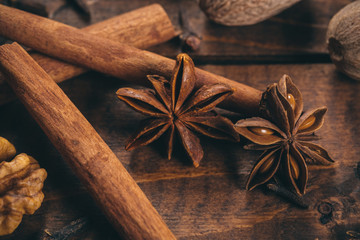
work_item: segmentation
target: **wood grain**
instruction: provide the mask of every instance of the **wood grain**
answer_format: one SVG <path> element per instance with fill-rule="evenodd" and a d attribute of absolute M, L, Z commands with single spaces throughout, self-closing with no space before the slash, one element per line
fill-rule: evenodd
<path fill-rule="evenodd" d="M 308 63 L 313 62 L 330 62 L 326 44 L 326 32 L 329 21 L 333 15 L 346 5 L 352 2 L 351 0 L 339 0 L 335 1 L 321 0 L 303 0 L 279 14 L 263 22 L 251 26 L 239 27 L 226 27 L 213 23 L 206 18 L 195 1 L 189 0 L 138 0 L 134 1 L 122 0 L 101 0 L 91 5 L 91 23 L 95 23 L 120 14 L 154 3 L 161 4 L 178 30 L 183 30 L 179 15 L 181 6 L 186 6 L 188 21 L 193 27 L 193 31 L 202 36 L 201 47 L 195 52 L 190 52 L 192 57 L 196 62 L 217 64 L 224 63 L 248 64 L 257 62 L 262 63 L 270 63 L 274 61 L 283 63 L 296 62 Z M 77 27 L 89 25 L 89 21 L 84 21 L 70 5 L 55 14 L 54 19 Z M 183 50 L 178 40 L 174 40 L 148 49 L 151 51 L 172 58 Z"/>
<path fill-rule="evenodd" d="M 125 42 L 130 45 L 140 48 L 146 48 L 166 41 L 172 38 L 176 35 L 175 31 L 166 13 L 161 6 L 157 4 L 153 4 L 106 20 L 89 26 L 82 29 L 81 31 L 100 36 L 119 42 Z M 79 75 L 87 71 L 86 69 L 57 60 L 35 52 L 31 52 L 31 55 L 37 62 L 50 76 L 54 81 L 58 83 Z M 5 82 L 5 77 L 0 73 L 0 104 L 4 104 L 16 98 L 9 87 Z"/>
<path fill-rule="evenodd" d="M 289 74 L 302 92 L 306 109 L 327 105 L 329 110 L 325 118 L 325 124 L 317 134 L 322 138 L 318 143 L 327 148 L 336 162 L 333 167 L 310 167 L 308 189 L 305 200 L 309 202 L 309 210 L 300 209 L 278 196 L 261 188 L 248 193 L 245 189 L 246 178 L 260 152 L 243 150 L 241 144 L 224 142 L 201 137 L 201 142 L 205 152 L 203 164 L 198 168 L 193 168 L 180 147 L 174 150 L 174 158 L 169 161 L 162 146 L 162 140 L 133 152 L 125 152 L 124 147 L 125 141 L 136 129 L 144 116 L 133 111 L 116 98 L 115 91 L 125 85 L 114 78 L 106 77 L 101 74 L 87 74 L 63 84 L 64 90 L 111 148 L 148 197 L 178 239 L 354 239 L 348 234 L 359 233 L 360 196 L 359 192 L 360 180 L 357 174 L 357 167 L 359 163 L 360 145 L 358 139 L 359 131 L 360 107 L 359 84 L 336 72 L 335 67 L 331 64 L 307 64 L 285 65 L 206 65 L 201 68 L 245 83 L 263 90 L 268 84 L 277 80 L 285 73 Z M 0 133 L 11 141 L 22 151 L 32 154 L 49 173 L 49 177 L 45 185 L 45 203 L 34 216 L 26 216 L 19 229 L 12 235 L 1 239 L 28 239 L 29 235 L 36 239 L 41 239 L 38 235 L 47 229 L 52 233 L 76 219 L 85 216 L 92 223 L 83 233 L 79 233 L 73 239 L 118 239 L 117 235 L 101 214 L 91 199 L 72 174 L 41 130 L 31 118 L 21 104 L 16 102 L 0 107 L 1 122 Z M 326 217 L 317 210 L 321 204 L 329 204 L 332 209 L 331 217 Z M 230 113 L 229 117 L 235 121 L 240 117 Z M 101 78 L 105 78 L 105 82 L 97 81 Z"/>
<path fill-rule="evenodd" d="M 201 45 L 198 51 L 191 52 L 191 56 L 196 62 L 200 62 L 204 64 L 235 63 L 247 64 L 252 63 L 269 63 L 273 62 L 288 63 L 290 62 L 295 63 L 300 62 L 305 63 L 330 62 L 326 44 L 326 30 L 331 17 L 343 7 L 353 1 L 349 0 L 339 0 L 335 1 L 321 0 L 303 0 L 279 14 L 260 23 L 251 26 L 237 27 L 227 27 L 214 23 L 207 19 L 198 6 L 195 1 L 184 0 L 178 1 L 158 0 L 154 0 L 163 6 L 171 18 L 175 26 L 181 27 L 179 20 L 179 10 L 181 6 L 185 6 L 189 14 L 188 22 L 193 26 L 195 32 L 202 37 Z M 148 0 L 138 0 L 126 5 L 122 4 L 121 1 L 105 1 L 102 3 L 98 2 L 98 9 L 101 5 L 103 11 L 108 11 L 113 14 L 117 11 L 126 11 L 135 7 L 139 7 Z M 153 47 L 149 50 L 169 57 L 173 57 L 182 49 L 176 41 L 172 41 L 162 45 Z M 97 10 L 97 15 L 100 19 L 102 12 Z M 111 6 L 114 10 L 109 10 Z"/>
<path fill-rule="evenodd" d="M 53 144 L 62 155 L 99 205 L 115 228 L 122 236 L 128 239 L 176 239 L 144 194 L 111 150 L 86 119 L 58 86 L 34 60 L 27 53 L 19 44 L 4 45 L 0 47 L 0 68 L 8 77 L 8 83 L 49 138 Z"/>
<path fill-rule="evenodd" d="M 202 12 L 198 6 L 197 1 L 189 0 L 138 0 L 134 1 L 120 0 L 101 0 L 91 5 L 91 22 L 97 22 L 116 15 L 153 3 L 157 3 L 162 5 L 178 30 L 183 30 L 184 26 L 180 19 L 181 8 L 185 8 L 188 16 L 186 25 L 192 25 L 192 31 L 202 37 L 200 48 L 196 51 L 189 52 L 196 63 L 209 64 L 231 64 L 278 63 L 313 63 L 330 62 L 326 44 L 326 30 L 331 17 L 342 8 L 353 1 L 347 0 L 330 1 L 326 0 L 303 0 L 273 17 L 255 25 L 242 27 L 227 27 L 211 22 Z M 174 59 L 177 54 L 184 50 L 178 40 L 174 40 L 148 49 L 151 51 Z M 74 14 L 69 14 L 73 10 L 69 7 L 56 15 L 54 19 L 64 22 L 71 25 L 88 24 Z"/>
<path fill-rule="evenodd" d="M 161 75 L 170 80 L 175 63 L 174 60 L 146 51 L 140 50 L 133 47 L 89 34 L 67 25 L 11 8 L 0 5 L 0 34 L 34 49 L 45 54 L 76 64 L 90 68 L 125 80 L 144 85 L 150 85 L 145 75 Z M 224 83 L 233 89 L 234 93 L 222 102 L 221 106 L 230 110 L 253 114 L 257 114 L 261 95 L 260 91 L 243 84 L 221 77 L 199 69 L 195 69 L 196 79 L 195 87 L 198 88 L 206 84 Z"/>
<path fill-rule="evenodd" d="M 306 109 L 327 105 L 329 110 L 325 118 L 325 124 L 317 134 L 323 138 L 318 143 L 327 148 L 336 162 L 331 168 L 311 167 L 306 199 L 310 204 L 307 210 L 300 209 L 278 196 L 261 188 L 249 192 L 245 191 L 246 178 L 260 152 L 244 151 L 242 145 L 201 138 L 201 142 L 206 153 L 203 163 L 198 169 L 194 169 L 181 148 L 175 150 L 174 160 L 167 160 L 161 141 L 132 152 L 124 152 L 125 141 L 137 128 L 144 116 L 133 111 L 116 99 L 115 93 L 118 88 L 132 85 L 99 73 L 89 73 L 61 84 L 65 92 L 90 122 L 117 156 L 142 189 L 178 239 L 321 239 L 332 239 L 351 240 L 359 238 L 360 228 L 360 211 L 359 202 L 360 170 L 359 153 L 360 85 L 337 72 L 332 64 L 303 64 L 321 62 L 329 63 L 325 41 L 326 28 L 331 16 L 352 0 L 304 0 L 267 21 L 249 27 L 224 27 L 209 22 L 197 7 L 195 1 L 173 0 L 138 0 L 134 1 L 116 0 L 96 1 L 92 8 L 91 22 L 97 22 L 130 10 L 155 2 L 162 4 L 176 26 L 180 29 L 179 18 L 179 5 L 187 6 L 190 25 L 199 30 L 203 37 L 200 49 L 190 54 L 199 63 L 212 63 L 216 65 L 200 66 L 205 70 L 244 83 L 254 88 L 264 90 L 269 83 L 276 82 L 285 72 L 291 76 L 304 95 Z M 118 239 L 118 235 L 65 163 L 51 143 L 19 102 L 13 102 L 0 108 L 0 134 L 13 142 L 19 151 L 32 154 L 49 173 L 45 186 L 45 203 L 33 216 L 25 216 L 23 222 L 14 234 L 0 239 L 5 240 L 47 239 L 44 230 L 54 233 L 74 220 L 85 216 L 91 224 L 72 238 L 81 240 Z M 88 24 L 69 6 L 55 14 L 54 19 L 73 26 L 82 27 Z M 182 49 L 177 39 L 150 49 L 150 50 L 173 58 Z M 331 214 L 326 216 L 318 210 L 323 205 L 330 206 Z M 235 123 L 239 116 L 227 113 Z"/>

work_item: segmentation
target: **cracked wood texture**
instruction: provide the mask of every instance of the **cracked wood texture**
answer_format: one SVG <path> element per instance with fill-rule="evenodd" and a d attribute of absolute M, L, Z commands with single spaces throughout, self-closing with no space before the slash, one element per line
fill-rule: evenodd
<path fill-rule="evenodd" d="M 192 1 L 125 1 L 105 1 L 98 0 L 88 6 L 90 18 L 85 18 L 75 6 L 68 5 L 58 11 L 52 18 L 77 27 L 81 27 L 154 2 L 162 4 L 179 29 L 197 31 L 203 36 L 200 50 L 190 53 L 200 68 L 249 85 L 263 91 L 269 83 L 277 82 L 284 73 L 289 74 L 303 94 L 305 110 L 326 105 L 328 109 L 324 125 L 317 134 L 323 138 L 317 142 L 326 148 L 335 160 L 335 165 L 328 167 L 310 167 L 307 193 L 304 198 L 309 204 L 309 209 L 301 209 L 262 187 L 249 192 L 245 191 L 245 182 L 254 162 L 261 152 L 242 150 L 242 144 L 223 142 L 202 137 L 201 142 L 204 148 L 205 155 L 200 167 L 195 169 L 181 148 L 175 149 L 173 160 L 167 160 L 161 140 L 131 153 L 124 150 L 125 141 L 137 128 L 144 116 L 133 111 L 117 99 L 115 93 L 118 88 L 130 85 L 99 73 L 88 73 L 60 84 L 64 91 L 89 121 L 121 161 L 178 239 L 358 239 L 360 235 L 360 147 L 359 140 L 360 128 L 360 84 L 337 72 L 327 54 L 325 40 L 326 28 L 331 16 L 351 1 L 304 0 L 276 16 L 254 26 L 240 27 L 225 27 L 209 22 Z M 47 138 L 19 101 L 0 106 L 0 135 L 10 140 L 17 148 L 18 152 L 25 152 L 35 157 L 48 174 L 44 189 L 45 199 L 41 208 L 33 216 L 25 216 L 20 226 L 12 235 L 0 237 L 0 240 L 15 239 L 52 239 L 46 232 L 54 235 L 78 218 L 87 218 L 87 225 L 69 239 L 119 239 L 119 237 Z M 171 58 L 181 51 L 181 44 L 177 39 L 150 49 Z M 188 18 L 188 23 L 179 24 L 179 8 Z M 240 115 L 227 112 L 223 113 L 236 122 Z"/>

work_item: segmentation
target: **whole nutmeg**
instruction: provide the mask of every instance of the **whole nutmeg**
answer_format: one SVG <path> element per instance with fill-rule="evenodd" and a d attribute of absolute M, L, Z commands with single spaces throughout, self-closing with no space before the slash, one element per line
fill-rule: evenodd
<path fill-rule="evenodd" d="M 250 25 L 255 24 L 271 17 L 279 13 L 285 9 L 300 1 L 300 0 L 234 0 L 200 0 L 200 7 L 204 12 L 207 16 L 210 19 L 217 23 L 229 26 L 239 26 Z"/>
<path fill-rule="evenodd" d="M 349 4 L 339 11 L 331 20 L 328 27 L 327 34 L 327 43 L 330 56 L 337 69 L 353 79 L 360 80 L 360 0 L 354 2 Z"/>

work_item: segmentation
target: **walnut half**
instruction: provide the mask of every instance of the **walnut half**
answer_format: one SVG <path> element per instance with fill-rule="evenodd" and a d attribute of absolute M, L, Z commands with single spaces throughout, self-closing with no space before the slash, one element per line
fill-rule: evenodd
<path fill-rule="evenodd" d="M 10 234 L 16 229 L 21 222 L 23 214 L 32 214 L 40 207 L 44 197 L 42 190 L 44 181 L 47 176 L 47 172 L 41 168 L 35 159 L 23 153 L 16 156 L 12 161 L 8 162 L 4 161 L 0 163 L 0 236 Z"/>
<path fill-rule="evenodd" d="M 14 156 L 16 152 L 15 147 L 6 139 L 2 137 L 0 137 L 0 162 L 7 160 Z"/>

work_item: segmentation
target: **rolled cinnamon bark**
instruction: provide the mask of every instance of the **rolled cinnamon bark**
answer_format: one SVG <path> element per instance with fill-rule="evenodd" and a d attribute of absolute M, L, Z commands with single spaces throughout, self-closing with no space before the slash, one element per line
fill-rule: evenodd
<path fill-rule="evenodd" d="M 113 40 L 119 42 L 123 42 L 129 45 L 144 49 L 149 47 L 166 41 L 176 36 L 174 28 L 168 16 L 162 7 L 158 4 L 154 4 L 120 15 L 92 25 L 80 30 L 85 32 Z M 63 62 L 38 53 L 33 53 L 30 54 L 46 72 L 58 83 L 86 72 L 86 69 Z M 0 105 L 16 98 L 15 96 L 9 87 L 5 82 L 4 76 L 0 73 Z"/>
<path fill-rule="evenodd" d="M 19 44 L 14 43 L 0 46 L 0 69 L 6 74 L 8 83 L 48 137 L 95 199 L 117 231 L 128 239 L 176 239 L 153 206 L 115 155 L 85 118 L 59 87 Z"/>
<path fill-rule="evenodd" d="M 150 52 L 137 49 L 133 47 L 89 34 L 67 25 L 15 9 L 0 5 L 0 34 L 8 38 L 12 39 L 43 53 L 73 63 L 80 65 L 136 83 L 144 84 L 148 84 L 147 80 L 145 76 L 149 74 L 158 74 L 168 78 L 170 77 L 175 61 Z M 205 84 L 224 83 L 228 85 L 234 89 L 234 94 L 225 100 L 221 107 L 238 112 L 243 112 L 252 114 L 257 113 L 259 102 L 261 98 L 261 92 L 251 87 L 196 68 L 197 81 L 195 87 L 199 87 Z"/>

